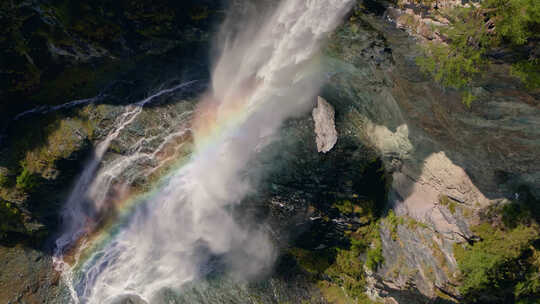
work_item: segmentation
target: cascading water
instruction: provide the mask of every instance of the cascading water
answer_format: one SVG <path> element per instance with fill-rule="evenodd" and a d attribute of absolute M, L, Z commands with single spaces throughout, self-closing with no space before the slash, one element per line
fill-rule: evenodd
<path fill-rule="evenodd" d="M 96 156 L 86 167 L 67 202 L 64 217 L 65 231 L 57 241 L 56 263 L 71 287 L 73 301 L 87 303 L 111 303 L 129 294 L 152 303 L 156 294 L 165 288 L 178 288 L 186 283 L 199 279 L 212 270 L 208 260 L 218 255 L 225 264 L 228 273 L 237 279 L 246 279 L 267 269 L 272 265 L 275 255 L 268 235 L 261 229 L 246 229 L 235 221 L 230 211 L 231 207 L 241 202 L 245 195 L 254 190 L 254 184 L 246 179 L 247 164 L 268 141 L 283 121 L 308 109 L 321 83 L 316 56 L 324 37 L 335 28 L 351 6 L 352 0 L 283 0 L 272 14 L 263 16 L 255 11 L 245 10 L 240 16 L 233 14 L 225 21 L 220 36 L 220 54 L 213 70 L 211 88 L 203 97 L 191 123 L 194 136 L 195 148 L 188 162 L 161 178 L 152 191 L 129 199 L 130 203 L 111 206 L 105 203 L 111 178 L 126 168 L 126 164 L 138 158 L 139 149 L 125 159 L 111 164 L 96 172 L 109 145 L 137 116 L 152 96 L 129 108 L 117 121 L 118 126 L 96 149 Z M 96 209 L 101 211 L 108 208 L 118 208 L 112 223 L 105 225 L 98 222 Z M 68 264 L 62 260 L 68 247 L 76 260 Z M 186 131 L 179 128 L 171 137 Z"/>

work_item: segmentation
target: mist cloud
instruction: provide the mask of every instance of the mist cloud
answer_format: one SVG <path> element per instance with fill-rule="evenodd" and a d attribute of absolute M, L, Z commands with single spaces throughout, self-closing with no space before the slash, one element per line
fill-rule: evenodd
<path fill-rule="evenodd" d="M 241 11 L 232 8 L 216 42 L 217 55 L 214 62 L 211 87 L 203 97 L 193 124 L 196 148 L 189 163 L 170 176 L 164 185 L 135 214 L 128 227 L 116 236 L 115 240 L 100 250 L 82 272 L 79 284 L 84 300 L 91 303 L 106 303 L 126 294 L 135 294 L 149 302 L 157 291 L 165 287 L 179 287 L 185 283 L 199 278 L 209 271 L 205 266 L 211 256 L 222 256 L 231 274 L 240 279 L 250 278 L 270 268 L 276 257 L 269 235 L 262 229 L 246 229 L 235 221 L 230 211 L 231 207 L 240 203 L 247 194 L 256 190 L 253 183 L 245 178 L 246 166 L 256 155 L 262 144 L 269 140 L 285 119 L 304 113 L 312 106 L 322 81 L 316 58 L 317 53 L 328 34 L 333 31 L 350 8 L 353 0 L 283 0 L 271 11 L 260 12 L 254 7 L 245 6 Z"/>

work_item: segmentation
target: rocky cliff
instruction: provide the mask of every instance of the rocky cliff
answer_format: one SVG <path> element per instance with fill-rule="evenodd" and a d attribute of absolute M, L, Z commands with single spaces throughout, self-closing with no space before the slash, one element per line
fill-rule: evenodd
<path fill-rule="evenodd" d="M 419 70 L 414 59 L 422 55 L 417 27 L 413 32 L 399 29 L 404 27 L 391 18 L 397 9 L 391 6 L 385 10 L 377 5 L 376 14 L 353 15 L 348 25 L 337 32 L 329 48 L 332 77 L 325 96 L 341 111 L 345 112 L 357 127 L 354 131 L 380 153 L 391 180 L 388 202 L 399 220 L 383 224 L 381 231 L 384 265 L 370 275 L 369 288 L 374 298 L 392 299 L 400 303 L 427 302 L 429 298 L 457 302 L 463 301 L 457 289 L 460 277 L 453 249 L 457 244 L 470 242 L 475 236 L 470 229 L 480 221 L 479 215 L 486 207 L 514 200 L 533 205 L 538 203 L 525 198 L 539 195 L 540 158 L 537 152 L 540 144 L 538 131 L 540 108 L 538 91 L 527 90 L 518 80 L 508 76 L 508 67 L 503 64 L 492 66 L 487 76 L 472 85 L 477 98 L 469 108 L 463 104 L 457 91 L 440 87 Z M 418 221 L 423 225 L 407 225 L 408 218 Z M 502 303 L 509 300 L 498 298 L 489 301 Z"/>
<path fill-rule="evenodd" d="M 518 240 L 522 231 L 529 233 L 505 259 L 523 266 L 504 264 L 518 274 L 525 266 L 524 276 L 506 279 L 502 285 L 509 290 L 515 288 L 515 282 L 530 282 L 538 272 L 538 230 L 521 230 L 504 224 L 510 214 L 519 223 L 526 209 L 528 218 L 536 217 L 540 188 L 540 92 L 528 89 L 509 73 L 505 62 L 490 67 L 487 76 L 472 84 L 476 99 L 469 108 L 462 103 L 460 91 L 440 86 L 418 68 L 415 59 L 422 55 L 419 44 L 430 35 L 424 22 L 404 24 L 407 14 L 417 21 L 416 13 L 383 1 L 360 1 L 345 23 L 330 38 L 322 60 L 329 79 L 320 94 L 327 101 L 310 115 L 288 121 L 281 132 L 281 140 L 265 148 L 253 166 L 266 173 L 257 194 L 246 199 L 241 213 L 268 221 L 282 253 L 273 276 L 259 286 L 247 288 L 246 297 L 265 303 L 285 302 L 334 303 L 382 302 L 389 303 L 513 303 L 507 292 L 481 297 L 489 288 L 470 291 L 463 273 L 468 252 L 473 252 L 489 237 L 502 231 Z M 113 5 L 106 2 L 27 1 L 2 3 L 2 18 L 8 25 L 4 37 L 1 96 L 4 137 L 0 149 L 0 209 L 2 222 L 0 260 L 6 268 L 0 273 L 1 299 L 9 303 L 58 303 L 67 293 L 51 264 L 50 249 L 60 218 L 60 210 L 74 181 L 97 144 L 114 129 L 114 123 L 127 106 L 186 80 L 198 80 L 189 89 L 172 92 L 149 103 L 137 118 L 118 135 L 105 154 L 102 162 L 123 164 L 107 189 L 117 195 L 124 191 L 113 186 L 127 182 L 133 191 L 144 191 L 153 176 L 137 173 L 168 170 L 152 162 L 121 162 L 137 153 L 156 153 L 162 160 L 187 156 L 191 150 L 191 134 L 175 134 L 179 122 L 189 124 L 190 112 L 207 83 L 209 35 L 222 16 L 221 4 L 212 1 L 174 2 L 123 1 Z M 540 291 L 533 286 L 526 296 L 533 299 Z"/>

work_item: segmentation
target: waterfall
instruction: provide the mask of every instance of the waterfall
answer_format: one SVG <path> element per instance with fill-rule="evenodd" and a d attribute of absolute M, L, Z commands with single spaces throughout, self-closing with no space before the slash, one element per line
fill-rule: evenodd
<path fill-rule="evenodd" d="M 224 262 L 228 273 L 239 280 L 248 279 L 271 268 L 276 256 L 269 235 L 262 229 L 247 229 L 235 221 L 230 210 L 249 193 L 256 190 L 254 182 L 246 179 L 247 165 L 270 140 L 285 119 L 304 113 L 311 107 L 322 81 L 316 54 L 324 40 L 336 27 L 352 5 L 353 0 L 282 0 L 272 13 L 262 13 L 252 8 L 240 12 L 233 9 L 224 23 L 216 44 L 219 51 L 213 69 L 211 87 L 203 96 L 193 116 L 192 126 L 195 148 L 188 162 L 162 178 L 150 192 L 136 199 L 122 218 L 122 225 L 113 225 L 99 233 L 106 236 L 99 238 L 84 238 L 97 227 L 85 224 L 96 214 L 86 211 L 107 208 L 103 203 L 108 191 L 109 179 L 123 170 L 124 166 L 116 163 L 96 173 L 107 148 L 123 129 L 133 121 L 152 96 L 127 109 L 117 120 L 116 127 L 96 149 L 95 156 L 85 169 L 67 202 L 64 217 L 66 225 L 64 233 L 57 241 L 57 261 L 61 261 L 67 247 L 92 248 L 87 257 L 70 264 L 58 262 L 59 268 L 70 283 L 72 295 L 75 302 L 90 303 L 112 303 L 130 294 L 151 304 L 155 295 L 165 288 L 178 289 L 186 283 L 203 278 L 212 269 L 211 258 L 217 256 Z"/>
<path fill-rule="evenodd" d="M 98 172 L 99 167 L 104 156 L 112 141 L 116 139 L 125 128 L 133 122 L 142 111 L 144 106 L 160 96 L 174 92 L 190 85 L 197 81 L 189 81 L 167 89 L 160 90 L 156 93 L 140 101 L 126 107 L 126 111 L 118 117 L 115 123 L 116 127 L 99 143 L 95 149 L 94 154 L 85 166 L 83 171 L 78 178 L 67 200 L 64 208 L 62 212 L 62 218 L 63 232 L 57 239 L 53 259 L 56 270 L 62 273 L 64 277 L 74 301 L 78 303 L 78 297 L 71 283 L 73 276 L 70 265 L 64 262 L 63 255 L 67 248 L 74 244 L 80 237 L 94 228 L 88 224 L 103 204 L 105 200 L 104 194 L 108 193 L 111 185 L 111 170 L 118 167 L 118 163 L 124 164 L 120 167 L 124 168 L 138 157 L 148 157 L 147 155 L 133 155 L 127 158 L 122 159 L 113 166 L 109 166 Z M 160 146 L 164 145 L 171 137 L 167 137 Z M 148 156 L 154 158 L 154 154 Z M 89 208 L 88 203 L 93 205 Z M 158 146 L 156 152 L 160 150 Z"/>

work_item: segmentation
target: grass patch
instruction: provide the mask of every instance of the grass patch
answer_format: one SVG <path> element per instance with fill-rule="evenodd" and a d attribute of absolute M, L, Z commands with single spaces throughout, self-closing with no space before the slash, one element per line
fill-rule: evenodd
<path fill-rule="evenodd" d="M 457 203 L 453 200 L 449 198 L 449 197 L 445 195 L 441 195 L 439 199 L 439 203 L 444 206 L 447 207 L 451 214 L 455 215 L 457 207 Z"/>

